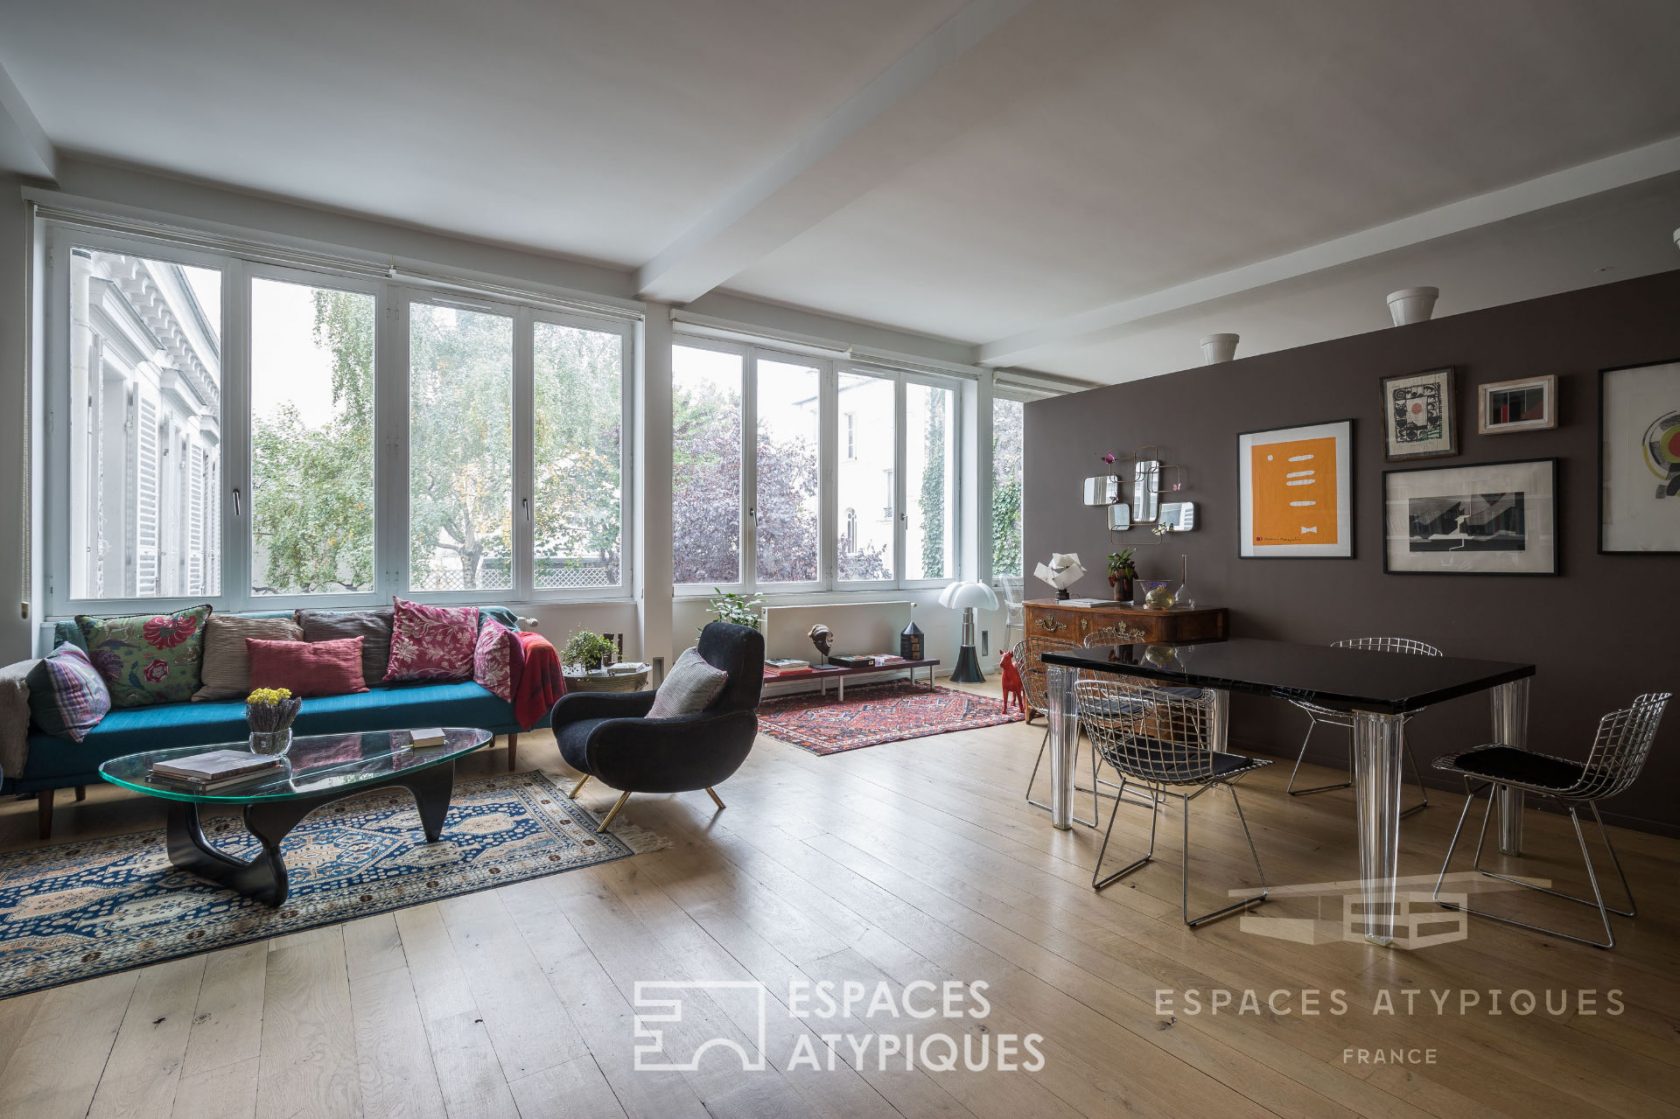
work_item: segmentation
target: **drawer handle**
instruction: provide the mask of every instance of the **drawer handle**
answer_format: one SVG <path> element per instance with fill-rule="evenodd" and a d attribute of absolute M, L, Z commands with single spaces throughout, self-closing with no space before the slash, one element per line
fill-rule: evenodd
<path fill-rule="evenodd" d="M 1042 617 L 1037 620 L 1037 624 L 1040 629 L 1049 632 L 1056 632 L 1063 628 L 1062 624 L 1052 618 Z"/>

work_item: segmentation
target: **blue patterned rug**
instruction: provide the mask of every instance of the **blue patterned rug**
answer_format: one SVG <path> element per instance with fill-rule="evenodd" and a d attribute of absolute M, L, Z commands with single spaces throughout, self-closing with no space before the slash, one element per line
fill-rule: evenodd
<path fill-rule="evenodd" d="M 277 911 L 176 870 L 168 863 L 163 829 L 0 854 L 0 998 L 171 959 L 605 862 L 666 846 L 657 835 L 619 823 L 610 834 L 596 834 L 596 819 L 581 805 L 571 801 L 542 773 L 526 772 L 458 781 L 440 842 L 426 844 L 412 797 L 404 791 L 385 791 L 323 807 L 305 820 L 281 843 L 292 889 L 286 903 Z M 249 858 L 258 848 L 236 816 L 223 816 L 205 821 L 206 837 L 229 853 Z"/>

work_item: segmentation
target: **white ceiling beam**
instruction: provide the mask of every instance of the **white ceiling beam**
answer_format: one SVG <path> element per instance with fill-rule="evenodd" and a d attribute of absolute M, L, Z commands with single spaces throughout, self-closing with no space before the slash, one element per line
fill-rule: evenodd
<path fill-rule="evenodd" d="M 643 299 L 680 304 L 692 302 L 872 187 L 898 167 L 914 147 L 904 129 L 893 129 L 884 121 L 892 108 L 927 85 L 945 67 L 968 53 L 1029 4 L 1032 0 L 972 0 L 839 106 L 825 120 L 737 188 L 678 239 L 639 270 L 638 289 Z"/>
<path fill-rule="evenodd" d="M 981 344 L 977 361 L 992 365 L 1011 364 L 1048 349 L 1093 343 L 1129 324 L 1315 273 L 1680 171 L 1680 136 L 1528 180 L 1271 258 L 1088 310 L 1031 330 Z"/>
<path fill-rule="evenodd" d="M 56 179 L 56 151 L 23 96 L 4 69 L 0 66 L 0 171 L 9 171 L 50 179 Z"/>

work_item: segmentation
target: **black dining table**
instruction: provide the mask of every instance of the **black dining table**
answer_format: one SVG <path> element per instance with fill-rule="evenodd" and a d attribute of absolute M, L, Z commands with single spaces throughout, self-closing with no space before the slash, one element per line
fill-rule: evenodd
<path fill-rule="evenodd" d="M 1079 735 L 1074 683 L 1081 672 L 1099 672 L 1156 681 L 1164 685 L 1200 687 L 1211 691 L 1210 738 L 1215 749 L 1225 750 L 1229 735 L 1229 698 L 1232 692 L 1306 702 L 1352 714 L 1354 745 L 1354 778 L 1362 901 L 1360 921 L 1364 937 L 1378 944 L 1392 944 L 1398 911 L 1397 876 L 1405 717 L 1433 704 L 1480 692 L 1491 694 L 1492 741 L 1520 748 L 1526 746 L 1528 685 L 1536 670 L 1533 664 L 1450 657 L 1430 657 L 1269 640 L 1240 638 L 1169 646 L 1140 644 L 1048 651 L 1041 655 L 1047 669 L 1053 826 L 1065 830 L 1071 826 L 1074 785 L 1073 751 Z M 1501 800 L 1500 849 L 1512 855 L 1521 851 L 1522 794 L 1508 790 Z"/>

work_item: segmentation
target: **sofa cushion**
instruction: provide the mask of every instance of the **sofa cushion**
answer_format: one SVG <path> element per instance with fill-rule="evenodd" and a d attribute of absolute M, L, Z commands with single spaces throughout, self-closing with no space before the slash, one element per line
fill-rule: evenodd
<path fill-rule="evenodd" d="M 246 638 L 255 638 L 274 641 L 302 642 L 303 630 L 288 617 L 262 618 L 228 614 L 211 616 L 205 627 L 203 661 L 200 676 L 201 685 L 191 698 L 195 701 L 242 699 L 252 690 Z"/>
<path fill-rule="evenodd" d="M 361 636 L 364 640 L 362 651 L 362 672 L 364 681 L 369 688 L 380 686 L 386 674 L 390 657 L 394 611 L 390 606 L 363 610 L 298 610 L 296 616 L 305 641 L 316 642 Z"/>
<path fill-rule="evenodd" d="M 397 598 L 395 602 L 391 654 L 384 683 L 423 681 L 458 681 L 471 679 L 480 614 L 476 607 L 447 607 L 426 605 Z"/>
<path fill-rule="evenodd" d="M 195 704 L 175 704 L 113 710 L 79 745 L 40 734 L 31 735 L 29 761 L 23 777 L 33 787 L 91 774 L 103 760 L 150 749 L 241 742 L 248 738 L 243 702 L 208 702 Z M 356 694 L 304 699 L 293 729 L 297 736 L 434 726 L 466 726 L 505 731 L 515 726 L 512 707 L 473 682 L 382 688 Z"/>
<path fill-rule="evenodd" d="M 205 605 L 172 613 L 101 617 L 78 615 L 77 623 L 83 633 L 90 660 L 105 678 L 115 709 L 187 701 L 199 687 L 204 628 L 213 608 Z"/>
<path fill-rule="evenodd" d="M 64 642 L 48 657 L 38 663 L 28 677 L 28 701 L 33 722 L 46 734 L 80 743 L 111 709 L 111 698 L 103 679 L 81 647 Z"/>
<path fill-rule="evenodd" d="M 473 677 L 475 681 L 499 697 L 511 703 L 513 699 L 513 666 L 517 640 L 510 629 L 494 618 L 487 617 L 482 620 L 475 649 Z"/>
<path fill-rule="evenodd" d="M 251 667 L 249 672 L 254 687 L 286 689 L 299 698 L 335 696 L 369 691 L 362 676 L 362 649 L 365 638 L 359 636 L 319 642 L 275 641 L 247 638 Z"/>

